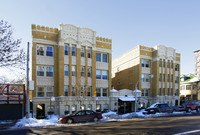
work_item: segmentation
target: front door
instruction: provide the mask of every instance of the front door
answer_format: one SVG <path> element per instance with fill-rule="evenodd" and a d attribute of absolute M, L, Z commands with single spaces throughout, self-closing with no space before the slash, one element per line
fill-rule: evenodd
<path fill-rule="evenodd" d="M 36 118 L 39 119 L 44 119 L 45 117 L 45 104 L 38 104 L 37 107 Z"/>

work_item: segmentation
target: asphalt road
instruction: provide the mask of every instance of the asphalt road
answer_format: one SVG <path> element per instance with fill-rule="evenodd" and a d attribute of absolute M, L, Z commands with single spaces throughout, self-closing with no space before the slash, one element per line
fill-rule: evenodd
<path fill-rule="evenodd" d="M 196 115 L 189 116 L 167 117 L 152 118 L 140 119 L 132 119 L 120 121 L 111 122 L 105 123 L 101 123 L 85 125 L 60 127 L 52 128 L 32 129 L 8 130 L 4 130 L 0 131 L 0 135 L 80 135 L 78 134 L 85 135 L 98 135 L 103 134 L 118 135 L 165 135 L 178 134 L 182 133 L 187 132 L 186 134 L 192 134 L 199 135 L 200 133 L 200 114 L 196 114 Z"/>

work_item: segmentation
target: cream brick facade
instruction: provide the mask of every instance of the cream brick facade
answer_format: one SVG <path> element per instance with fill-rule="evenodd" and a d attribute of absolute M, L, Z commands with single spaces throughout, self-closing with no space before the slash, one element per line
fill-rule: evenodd
<path fill-rule="evenodd" d="M 119 90 L 123 89 L 127 89 L 134 90 L 137 82 L 139 79 L 138 89 L 142 90 L 142 95 L 140 99 L 139 103 L 146 107 L 156 102 L 164 103 L 168 103 L 170 105 L 179 105 L 179 93 L 180 59 L 180 54 L 176 52 L 174 48 L 168 47 L 162 45 L 158 45 L 154 47 L 148 47 L 140 45 L 122 55 L 112 61 L 112 83 L 115 89 Z M 153 78 L 150 78 L 149 75 L 153 75 Z"/>
<path fill-rule="evenodd" d="M 33 111 L 36 115 L 37 111 L 37 106 L 41 104 L 45 105 L 45 116 L 50 109 L 51 108 L 56 113 L 54 114 L 63 115 L 67 110 L 70 114 L 71 112 L 80 110 L 80 108 L 85 109 L 91 109 L 95 111 L 97 107 L 100 111 L 106 108 L 113 110 L 117 107 L 116 104 L 117 98 L 110 97 L 111 83 L 111 56 L 112 40 L 110 39 L 99 37 L 96 36 L 96 32 L 88 28 L 82 28 L 67 24 L 68 25 L 60 24 L 58 28 L 52 28 L 36 25 L 32 25 L 32 66 L 31 70 L 32 74 L 32 79 L 35 83 L 35 90 L 31 94 L 31 99 L 33 103 Z M 50 98 L 51 96 L 55 97 L 55 102 L 52 102 L 52 106 L 50 107 Z M 96 79 L 98 75 L 95 74 L 100 72 L 100 78 Z M 96 97 L 99 99 L 96 102 Z M 99 60 L 97 61 L 97 56 Z"/>

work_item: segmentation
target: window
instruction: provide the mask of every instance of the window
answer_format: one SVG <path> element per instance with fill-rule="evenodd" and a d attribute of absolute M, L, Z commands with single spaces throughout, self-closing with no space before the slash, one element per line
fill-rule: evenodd
<path fill-rule="evenodd" d="M 102 78 L 103 80 L 107 80 L 108 78 L 108 72 L 106 71 L 102 71 Z"/>
<path fill-rule="evenodd" d="M 107 88 L 103 88 L 103 97 L 105 97 L 109 94 L 107 94 L 108 89 Z"/>
<path fill-rule="evenodd" d="M 97 62 L 101 62 L 101 53 L 96 53 L 96 60 Z"/>
<path fill-rule="evenodd" d="M 150 66 L 150 61 L 148 60 L 146 60 L 146 67 L 149 68 Z"/>
<path fill-rule="evenodd" d="M 91 96 L 92 88 L 92 86 L 88 86 L 87 96 Z"/>
<path fill-rule="evenodd" d="M 68 66 L 64 66 L 64 75 L 67 76 L 69 75 L 68 71 L 69 72 Z"/>
<path fill-rule="evenodd" d="M 81 47 L 81 57 L 85 57 L 85 47 Z"/>
<path fill-rule="evenodd" d="M 159 63 L 159 67 L 162 67 L 162 60 L 160 59 Z"/>
<path fill-rule="evenodd" d="M 162 91 L 160 87 L 159 92 L 159 96 L 161 96 Z"/>
<path fill-rule="evenodd" d="M 170 89 L 168 87 L 167 91 L 167 95 L 170 95 Z"/>
<path fill-rule="evenodd" d="M 46 56 L 53 56 L 53 47 L 49 46 L 46 46 Z"/>
<path fill-rule="evenodd" d="M 83 86 L 81 86 L 81 96 L 85 96 L 85 87 Z"/>
<path fill-rule="evenodd" d="M 169 73 L 167 77 L 167 82 L 169 82 L 170 78 L 170 77 Z"/>
<path fill-rule="evenodd" d="M 76 66 L 72 66 L 72 76 L 76 76 Z"/>
<path fill-rule="evenodd" d="M 178 64 L 175 64 L 175 71 L 176 71 L 180 70 L 178 68 Z"/>
<path fill-rule="evenodd" d="M 163 80 L 162 79 L 162 74 L 159 74 L 159 81 Z"/>
<path fill-rule="evenodd" d="M 167 68 L 170 68 L 170 61 L 168 61 L 167 64 Z"/>
<path fill-rule="evenodd" d="M 108 55 L 107 54 L 103 54 L 103 62 L 107 63 L 108 61 Z"/>
<path fill-rule="evenodd" d="M 191 90 L 192 86 L 191 88 L 191 85 L 187 85 L 186 88 L 186 90 Z"/>
<path fill-rule="evenodd" d="M 145 75 L 146 80 L 144 81 L 149 82 L 150 82 L 150 76 L 149 75 Z"/>
<path fill-rule="evenodd" d="M 44 76 L 45 68 L 44 66 L 37 66 L 37 76 Z"/>
<path fill-rule="evenodd" d="M 149 90 L 147 88 L 145 91 L 145 96 L 149 96 Z"/>
<path fill-rule="evenodd" d="M 165 87 L 163 90 L 163 95 L 165 95 Z"/>
<path fill-rule="evenodd" d="M 72 96 L 76 96 L 76 87 L 72 86 Z"/>
<path fill-rule="evenodd" d="M 53 77 L 53 67 L 46 67 L 46 76 L 49 77 Z"/>
<path fill-rule="evenodd" d="M 46 87 L 47 92 L 46 90 L 46 96 L 48 97 L 52 97 L 53 95 L 53 87 Z"/>
<path fill-rule="evenodd" d="M 44 97 L 45 93 L 44 95 L 44 87 L 38 87 L 37 90 L 37 97 Z"/>
<path fill-rule="evenodd" d="M 175 92 L 175 96 L 178 96 L 178 89 L 176 89 Z M 191 96 L 191 95 L 190 94 L 190 96 Z"/>
<path fill-rule="evenodd" d="M 143 73 L 141 76 L 141 81 L 144 82 L 145 82 L 145 78 Z"/>
<path fill-rule="evenodd" d="M 93 111 L 89 111 L 87 110 L 92 110 L 92 106 L 93 105 L 89 104 L 87 109 L 86 114 L 94 114 L 94 112 Z"/>
<path fill-rule="evenodd" d="M 69 46 L 67 45 L 66 44 L 64 49 L 66 49 L 64 51 L 65 55 L 69 55 Z"/>
<path fill-rule="evenodd" d="M 173 75 L 171 75 L 171 82 L 173 82 Z"/>
<path fill-rule="evenodd" d="M 76 56 L 76 46 L 72 46 L 72 56 Z"/>
<path fill-rule="evenodd" d="M 101 88 L 96 88 L 96 96 L 99 97 L 101 96 Z"/>
<path fill-rule="evenodd" d="M 141 81 L 144 82 L 150 82 L 150 76 L 147 74 L 142 74 L 141 77 Z"/>
<path fill-rule="evenodd" d="M 85 77 L 85 66 L 82 66 L 81 69 L 81 76 L 84 77 Z"/>
<path fill-rule="evenodd" d="M 144 93 L 145 90 L 142 89 L 141 92 L 142 93 L 141 96 L 142 96 L 146 95 Z"/>
<path fill-rule="evenodd" d="M 142 59 L 142 67 L 145 67 L 145 60 Z"/>
<path fill-rule="evenodd" d="M 178 77 L 175 77 L 175 83 L 178 83 Z"/>
<path fill-rule="evenodd" d="M 64 94 L 65 96 L 69 96 L 69 87 L 68 86 L 64 86 Z"/>
<path fill-rule="evenodd" d="M 45 56 L 44 55 L 44 46 L 37 45 L 37 55 Z"/>
<path fill-rule="evenodd" d="M 37 97 L 51 97 L 55 94 L 52 93 L 54 92 L 54 88 L 52 87 L 37 87 Z"/>
<path fill-rule="evenodd" d="M 96 70 L 96 79 L 101 79 L 101 71 L 100 70 Z"/>
<path fill-rule="evenodd" d="M 171 67 L 173 70 L 173 61 L 171 61 Z"/>
<path fill-rule="evenodd" d="M 165 82 L 165 74 L 163 74 L 163 82 Z"/>
<path fill-rule="evenodd" d="M 88 48 L 88 58 L 92 58 L 92 48 Z"/>
<path fill-rule="evenodd" d="M 151 61 L 142 59 L 142 67 L 144 67 L 149 68 L 150 66 L 150 62 Z"/>
<path fill-rule="evenodd" d="M 92 77 L 92 68 L 90 67 L 88 67 L 88 77 Z"/>
<path fill-rule="evenodd" d="M 165 60 L 163 60 L 163 68 L 165 68 Z"/>

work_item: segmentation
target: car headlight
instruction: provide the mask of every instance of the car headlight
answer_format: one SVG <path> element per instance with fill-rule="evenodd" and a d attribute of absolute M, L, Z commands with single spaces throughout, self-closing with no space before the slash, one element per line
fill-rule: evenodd
<path fill-rule="evenodd" d="M 156 110 L 150 110 L 150 112 L 154 112 Z"/>

